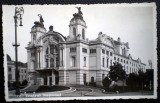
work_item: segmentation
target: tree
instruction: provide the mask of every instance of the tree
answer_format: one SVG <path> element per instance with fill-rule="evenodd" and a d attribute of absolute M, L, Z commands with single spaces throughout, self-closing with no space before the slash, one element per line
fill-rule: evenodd
<path fill-rule="evenodd" d="M 102 82 L 104 87 L 107 87 L 108 88 L 111 83 L 111 80 L 107 77 L 105 77 Z"/>
<path fill-rule="evenodd" d="M 137 90 L 139 86 L 139 78 L 138 74 L 132 73 L 130 73 L 128 78 L 126 80 L 126 84 L 127 84 L 129 89 L 133 90 Z"/>
<path fill-rule="evenodd" d="M 122 80 L 122 82 L 125 78 L 126 80 L 126 73 L 124 69 L 123 71 L 123 66 L 119 63 L 114 63 L 114 65 L 112 66 L 110 66 L 109 77 L 109 79 L 110 77 L 112 81 Z"/>
<path fill-rule="evenodd" d="M 154 73 L 153 69 L 146 69 L 146 81 L 147 79 L 146 83 L 147 87 L 151 90 L 153 90 L 153 84 L 154 78 L 153 73 Z"/>
<path fill-rule="evenodd" d="M 113 66 L 110 66 L 109 77 L 111 80 L 117 82 L 119 80 L 123 82 L 123 87 L 121 90 L 121 86 L 115 85 L 114 84 L 114 89 L 121 91 L 122 89 L 124 92 L 125 81 L 127 76 L 125 70 L 124 70 L 122 65 L 120 63 L 116 62 L 116 64 L 115 62 Z"/>

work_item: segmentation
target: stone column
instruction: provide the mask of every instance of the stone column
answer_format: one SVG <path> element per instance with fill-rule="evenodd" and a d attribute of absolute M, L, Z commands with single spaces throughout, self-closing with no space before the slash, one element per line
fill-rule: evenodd
<path fill-rule="evenodd" d="M 55 76 L 54 73 L 52 78 L 53 80 L 52 81 L 52 85 L 55 85 Z"/>
<path fill-rule="evenodd" d="M 60 47 L 60 67 L 64 66 L 63 65 L 63 47 Z"/>
<path fill-rule="evenodd" d="M 47 79 L 47 84 L 49 87 L 50 83 L 50 78 L 48 74 Z"/>

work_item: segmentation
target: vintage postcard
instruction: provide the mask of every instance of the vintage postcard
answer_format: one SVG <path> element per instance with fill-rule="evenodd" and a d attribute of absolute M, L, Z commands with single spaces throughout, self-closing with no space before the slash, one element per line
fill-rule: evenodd
<path fill-rule="evenodd" d="M 71 100 L 76 99 L 80 100 L 99 99 L 121 99 L 157 98 L 157 54 L 156 47 L 157 49 L 156 12 L 156 3 L 137 3 L 129 4 L 126 3 L 122 4 L 108 4 L 74 5 L 2 5 L 3 12 L 2 16 L 3 20 L 3 39 L 4 59 L 5 95 L 6 101 L 28 101 L 35 100 L 39 101 L 43 100 Z"/>

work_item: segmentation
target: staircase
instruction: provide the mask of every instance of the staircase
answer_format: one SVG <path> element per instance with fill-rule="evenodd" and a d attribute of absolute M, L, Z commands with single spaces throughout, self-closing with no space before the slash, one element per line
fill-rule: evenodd
<path fill-rule="evenodd" d="M 21 91 L 22 93 L 26 92 L 27 93 L 32 93 L 36 91 L 39 87 L 39 85 L 35 85 L 31 84 L 29 87 L 22 90 Z"/>

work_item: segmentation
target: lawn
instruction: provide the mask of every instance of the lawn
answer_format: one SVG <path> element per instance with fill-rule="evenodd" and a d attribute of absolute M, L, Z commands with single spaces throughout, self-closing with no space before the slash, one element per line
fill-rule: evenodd
<path fill-rule="evenodd" d="M 70 87 L 62 86 L 41 86 L 34 92 L 38 92 L 36 93 L 41 92 L 52 92 L 64 90 L 70 89 Z"/>

